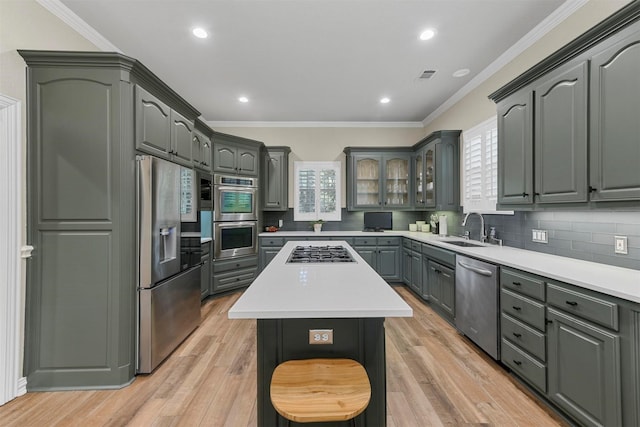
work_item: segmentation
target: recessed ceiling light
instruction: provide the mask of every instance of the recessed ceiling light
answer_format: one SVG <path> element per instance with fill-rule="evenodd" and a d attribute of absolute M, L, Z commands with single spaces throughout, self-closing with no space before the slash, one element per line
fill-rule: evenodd
<path fill-rule="evenodd" d="M 461 77 L 465 76 L 470 73 L 470 70 L 465 68 L 455 71 L 452 75 L 454 77 Z"/>
<path fill-rule="evenodd" d="M 242 103 L 246 103 L 250 101 L 249 100 L 246 96 L 240 96 L 238 99 L 238 101 Z"/>
<path fill-rule="evenodd" d="M 437 32 L 433 29 L 426 29 L 420 34 L 419 39 L 425 41 L 423 40 L 428 40 L 434 37 L 436 33 Z"/>
<path fill-rule="evenodd" d="M 390 102 L 390 98 L 386 97 L 384 97 L 380 99 L 380 103 L 385 104 Z"/>
<path fill-rule="evenodd" d="M 193 29 L 192 32 L 195 37 L 203 39 L 208 37 L 208 35 L 207 31 L 202 28 L 198 27 Z"/>

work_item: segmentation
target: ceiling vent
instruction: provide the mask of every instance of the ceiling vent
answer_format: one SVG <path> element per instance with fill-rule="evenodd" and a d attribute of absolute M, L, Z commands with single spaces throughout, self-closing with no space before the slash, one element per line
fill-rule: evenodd
<path fill-rule="evenodd" d="M 424 70 L 419 77 L 419 79 L 429 79 L 433 77 L 433 75 L 437 72 L 434 70 Z"/>

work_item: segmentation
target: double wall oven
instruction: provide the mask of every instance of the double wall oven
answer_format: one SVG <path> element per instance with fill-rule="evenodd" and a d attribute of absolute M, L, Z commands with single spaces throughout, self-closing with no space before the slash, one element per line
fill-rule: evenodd
<path fill-rule="evenodd" d="M 213 253 L 214 259 L 226 259 L 255 254 L 257 253 L 257 200 L 258 194 L 257 189 L 258 179 L 249 177 L 215 175 L 213 189 L 213 204 L 214 208 L 213 215 Z"/>

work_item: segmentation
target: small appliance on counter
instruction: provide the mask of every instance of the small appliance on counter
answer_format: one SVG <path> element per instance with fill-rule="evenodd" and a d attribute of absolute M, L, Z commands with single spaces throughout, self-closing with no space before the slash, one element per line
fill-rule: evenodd
<path fill-rule="evenodd" d="M 392 229 L 392 212 L 364 212 L 364 231 L 374 231 L 379 232 Z"/>

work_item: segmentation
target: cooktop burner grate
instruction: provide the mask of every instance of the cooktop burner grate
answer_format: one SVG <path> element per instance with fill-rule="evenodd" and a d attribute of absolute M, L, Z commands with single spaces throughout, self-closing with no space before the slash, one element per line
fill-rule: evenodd
<path fill-rule="evenodd" d="M 334 263 L 355 262 L 347 249 L 341 246 L 295 246 L 286 263 Z"/>

